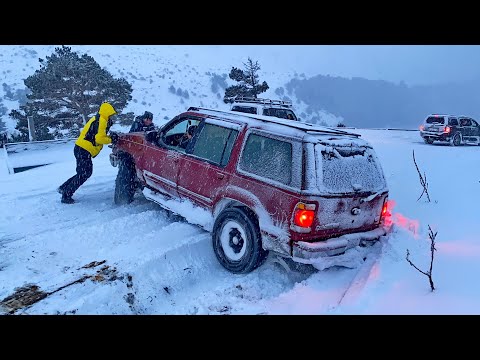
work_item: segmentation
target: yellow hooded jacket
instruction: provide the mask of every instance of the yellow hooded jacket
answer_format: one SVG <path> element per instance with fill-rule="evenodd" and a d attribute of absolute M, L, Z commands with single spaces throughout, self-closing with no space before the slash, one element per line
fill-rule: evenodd
<path fill-rule="evenodd" d="M 94 141 L 93 143 L 85 138 L 95 120 L 96 120 L 96 116 L 93 116 L 86 124 L 82 130 L 75 144 L 82 148 L 86 150 L 91 154 L 92 158 L 96 157 L 100 152 L 105 144 L 109 144 L 113 141 L 111 139 L 107 134 L 107 124 L 109 119 L 112 115 L 116 114 L 116 112 L 112 105 L 108 103 L 102 103 L 98 112 L 99 116 L 98 125 L 98 129 L 94 135 Z"/>

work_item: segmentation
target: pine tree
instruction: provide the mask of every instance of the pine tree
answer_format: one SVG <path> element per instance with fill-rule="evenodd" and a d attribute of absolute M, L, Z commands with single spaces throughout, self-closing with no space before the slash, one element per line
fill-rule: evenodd
<path fill-rule="evenodd" d="M 239 84 L 225 88 L 224 103 L 233 103 L 233 98 L 236 96 L 244 96 L 257 98 L 257 95 L 264 92 L 270 88 L 264 80 L 261 84 L 258 78 L 258 71 L 260 70 L 260 66 L 256 60 L 255 62 L 249 57 L 247 63 L 244 63 L 245 70 L 243 70 L 233 67 L 232 68 L 229 75 L 230 79 L 239 82 Z"/>
<path fill-rule="evenodd" d="M 17 120 L 17 129 L 22 133 L 22 137 L 28 139 L 28 128 L 26 124 L 27 117 L 32 116 L 35 124 L 36 136 L 38 140 L 57 138 L 65 136 L 77 136 L 81 128 L 98 110 L 102 102 L 109 101 L 119 113 L 131 99 L 132 86 L 123 78 L 116 79 L 105 69 L 101 68 L 94 58 L 86 54 L 79 56 L 76 52 L 72 52 L 70 47 L 63 46 L 55 48 L 55 52 L 45 59 L 39 59 L 40 69 L 24 80 L 25 85 L 29 90 L 26 104 L 20 106 L 19 111 L 14 110 L 8 115 Z M 120 121 L 123 115 L 118 115 Z"/>

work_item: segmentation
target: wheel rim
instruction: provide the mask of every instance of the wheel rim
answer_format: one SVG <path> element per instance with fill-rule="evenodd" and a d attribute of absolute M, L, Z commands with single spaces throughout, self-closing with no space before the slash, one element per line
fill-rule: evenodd
<path fill-rule="evenodd" d="M 220 236 L 220 242 L 224 253 L 226 257 L 230 260 L 234 261 L 238 261 L 244 256 L 246 249 L 246 239 L 247 239 L 245 231 L 241 225 L 237 221 L 229 220 L 223 227 Z"/>
<path fill-rule="evenodd" d="M 454 138 L 454 145 L 458 146 L 460 143 L 460 137 L 457 133 Z"/>

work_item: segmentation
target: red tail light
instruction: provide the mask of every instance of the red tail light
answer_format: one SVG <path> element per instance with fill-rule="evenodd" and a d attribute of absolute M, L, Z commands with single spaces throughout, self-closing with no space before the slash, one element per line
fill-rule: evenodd
<path fill-rule="evenodd" d="M 385 198 L 382 209 L 380 216 L 380 220 L 383 220 L 386 216 L 390 215 L 388 213 L 388 198 Z"/>
<path fill-rule="evenodd" d="M 419 131 L 423 131 L 424 129 L 424 125 L 420 125 L 419 129 L 421 130 Z"/>
<path fill-rule="evenodd" d="M 384 203 L 382 211 L 382 217 L 386 215 L 387 211 L 387 203 Z"/>
<path fill-rule="evenodd" d="M 312 226 L 315 216 L 315 212 L 316 206 L 315 204 L 310 204 L 298 203 L 295 207 L 292 220 L 293 224 L 291 225 L 291 229 L 302 233 L 309 232 L 311 231 L 310 227 Z"/>
<path fill-rule="evenodd" d="M 448 133 L 447 134 L 451 132 L 451 128 L 449 126 L 445 126 L 444 129 L 444 133 Z"/>
<path fill-rule="evenodd" d="M 307 228 L 311 226 L 313 222 L 314 216 L 314 211 L 312 210 L 298 210 L 298 208 L 295 212 L 294 219 L 294 224 L 301 227 Z"/>

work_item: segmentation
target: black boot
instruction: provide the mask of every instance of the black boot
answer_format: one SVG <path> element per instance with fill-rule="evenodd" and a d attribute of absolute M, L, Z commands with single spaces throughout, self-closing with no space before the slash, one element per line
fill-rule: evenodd
<path fill-rule="evenodd" d="M 61 202 L 67 204 L 73 204 L 75 202 L 73 198 L 70 196 L 68 196 L 64 194 L 62 196 Z"/>

